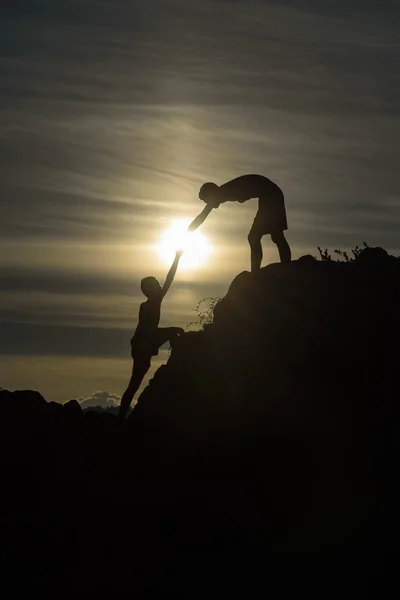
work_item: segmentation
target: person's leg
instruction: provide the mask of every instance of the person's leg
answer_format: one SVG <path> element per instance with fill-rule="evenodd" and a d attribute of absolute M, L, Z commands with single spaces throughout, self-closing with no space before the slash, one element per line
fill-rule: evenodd
<path fill-rule="evenodd" d="M 183 328 L 177 327 L 169 327 L 165 328 L 158 328 L 157 333 L 157 342 L 159 348 L 161 346 L 168 341 L 169 341 L 172 347 L 174 342 L 180 335 L 184 334 Z"/>
<path fill-rule="evenodd" d="M 132 401 L 135 394 L 139 388 L 145 375 L 150 367 L 150 359 L 146 360 L 134 361 L 131 378 L 129 382 L 128 386 L 123 395 L 121 401 L 120 408 L 118 414 L 118 418 L 121 420 L 125 419 L 125 417 L 128 411 Z"/>
<path fill-rule="evenodd" d="M 271 234 L 271 239 L 277 246 L 281 262 L 286 263 L 291 262 L 291 250 L 289 245 L 286 239 L 283 231 L 279 231 Z"/>
<path fill-rule="evenodd" d="M 260 270 L 263 256 L 262 246 L 261 242 L 262 234 L 257 226 L 253 222 L 253 225 L 249 233 L 248 237 L 248 241 L 250 245 L 251 253 L 251 272 L 254 273 L 258 272 Z"/>

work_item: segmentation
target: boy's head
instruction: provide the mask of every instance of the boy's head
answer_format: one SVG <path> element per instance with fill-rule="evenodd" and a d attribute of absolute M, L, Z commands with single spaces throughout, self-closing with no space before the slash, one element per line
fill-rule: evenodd
<path fill-rule="evenodd" d="M 156 295 L 161 291 L 161 287 L 159 282 L 158 281 L 155 277 L 150 276 L 143 279 L 142 278 L 141 285 L 141 289 L 144 295 L 149 298 Z"/>
<path fill-rule="evenodd" d="M 220 189 L 218 185 L 212 182 L 207 182 L 201 186 L 199 193 L 199 198 L 205 202 L 206 204 L 211 206 L 217 209 L 220 203 L 219 198 L 219 191 Z"/>

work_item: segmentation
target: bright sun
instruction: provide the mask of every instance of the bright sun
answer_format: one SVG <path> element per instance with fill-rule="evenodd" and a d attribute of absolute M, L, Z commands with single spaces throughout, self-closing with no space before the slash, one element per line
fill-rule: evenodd
<path fill-rule="evenodd" d="M 191 233 L 187 233 L 187 228 L 190 224 L 190 220 L 181 219 L 173 222 L 169 228 L 164 232 L 160 241 L 155 248 L 158 255 L 166 265 L 172 264 L 175 256 L 176 250 L 183 248 L 184 252 L 180 262 L 180 268 L 188 269 L 192 269 L 201 265 L 205 262 L 210 251 L 210 246 L 205 236 L 197 230 Z"/>

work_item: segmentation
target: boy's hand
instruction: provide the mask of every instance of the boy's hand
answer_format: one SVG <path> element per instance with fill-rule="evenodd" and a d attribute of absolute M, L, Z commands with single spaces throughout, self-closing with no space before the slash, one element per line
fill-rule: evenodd
<path fill-rule="evenodd" d="M 176 256 L 177 258 L 181 258 L 181 257 L 183 254 L 184 250 L 182 249 L 178 249 L 176 252 Z"/>
<path fill-rule="evenodd" d="M 218 198 L 214 197 L 215 198 L 210 199 L 208 203 L 206 203 L 214 209 L 218 209 L 220 205 L 220 200 L 219 202 Z"/>

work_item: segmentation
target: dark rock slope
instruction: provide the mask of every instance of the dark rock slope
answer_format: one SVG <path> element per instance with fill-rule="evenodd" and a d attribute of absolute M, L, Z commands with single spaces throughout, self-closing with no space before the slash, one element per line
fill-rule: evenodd
<path fill-rule="evenodd" d="M 29 589 L 62 579 L 66 592 L 172 590 L 222 578 L 224 590 L 241 573 L 246 587 L 258 578 L 245 576 L 249 560 L 254 568 L 254 551 L 269 552 L 269 557 L 317 554 L 333 567 L 325 582 L 356 575 L 354 556 L 362 560 L 364 581 L 370 563 L 377 569 L 379 553 L 391 547 L 390 537 L 396 536 L 398 429 L 397 418 L 400 323 L 400 261 L 380 249 L 366 248 L 354 262 L 340 263 L 304 257 L 288 265 L 272 264 L 253 277 L 245 271 L 236 277 L 215 311 L 214 323 L 200 332 L 187 333 L 174 348 L 167 364 L 159 369 L 123 428 L 111 414 L 83 413 L 75 401 L 63 406 L 46 402 L 38 392 L 0 392 L 3 542 L 13 582 L 26 581 Z M 199 554 L 221 552 L 217 572 L 196 570 Z M 270 583 L 273 572 L 263 573 L 271 558 L 262 566 L 262 580 Z M 230 566 L 226 571 L 223 562 L 229 556 Z M 311 570 L 314 581 L 320 568 Z"/>
<path fill-rule="evenodd" d="M 232 443 L 258 432 L 262 436 L 294 431 L 312 434 L 335 433 L 339 428 L 360 430 L 376 423 L 377 419 L 392 408 L 393 394 L 397 387 L 397 372 L 400 324 L 400 261 L 378 248 L 366 248 L 353 263 L 318 261 L 309 255 L 287 265 L 273 264 L 263 269 L 256 278 L 245 271 L 235 278 L 226 295 L 214 310 L 214 323 L 201 332 L 188 333 L 173 350 L 167 365 L 161 367 L 141 397 L 131 421 L 163 430 L 187 440 L 190 445 L 208 443 L 210 438 L 225 439 Z"/>

